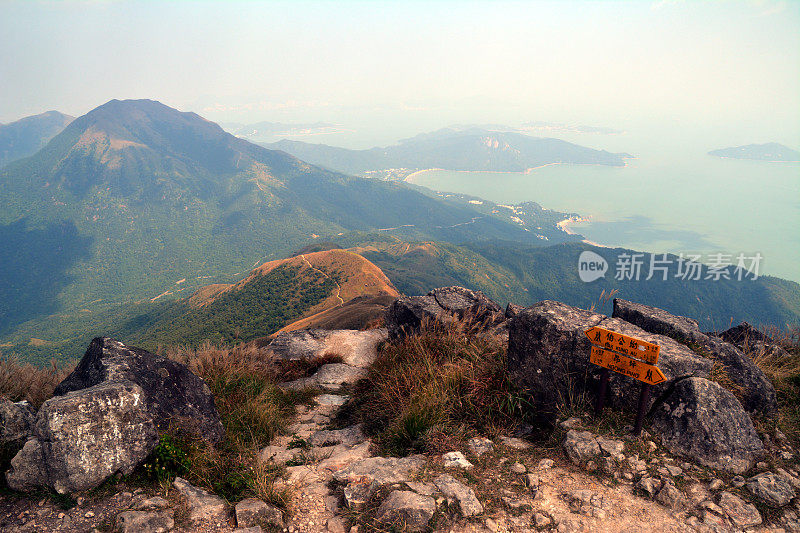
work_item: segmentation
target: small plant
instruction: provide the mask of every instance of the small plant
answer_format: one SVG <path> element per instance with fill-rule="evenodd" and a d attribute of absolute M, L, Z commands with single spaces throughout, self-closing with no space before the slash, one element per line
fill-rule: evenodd
<path fill-rule="evenodd" d="M 149 479 L 159 481 L 172 480 L 175 476 L 185 475 L 189 470 L 191 466 L 188 455 L 185 449 L 185 444 L 180 442 L 170 435 L 166 434 L 161 436 L 159 443 L 150 455 L 142 465 L 142 469 Z"/>

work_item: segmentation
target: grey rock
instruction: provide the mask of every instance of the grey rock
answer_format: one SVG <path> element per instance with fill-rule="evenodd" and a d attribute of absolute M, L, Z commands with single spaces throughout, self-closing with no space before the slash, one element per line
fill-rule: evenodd
<path fill-rule="evenodd" d="M 796 492 L 790 483 L 784 478 L 771 472 L 764 472 L 753 477 L 747 480 L 746 487 L 750 493 L 757 497 L 772 507 L 779 508 L 788 504 L 796 496 Z"/>
<path fill-rule="evenodd" d="M 363 432 L 361 423 L 356 425 L 336 430 L 321 430 L 316 432 L 308 439 L 308 443 L 313 446 L 327 446 L 341 444 L 348 446 L 353 446 L 367 440 Z"/>
<path fill-rule="evenodd" d="M 458 451 L 451 451 L 453 452 L 448 452 L 442 455 L 442 458 L 445 468 L 458 468 L 469 469 L 473 467 L 474 465 L 466 459 L 462 452 Z"/>
<path fill-rule="evenodd" d="M 431 483 L 419 482 L 414 482 L 410 481 L 405 483 L 408 488 L 417 493 L 428 496 L 433 496 L 438 490 L 435 485 Z"/>
<path fill-rule="evenodd" d="M 82 390 L 105 382 L 129 382 L 140 386 L 144 393 L 142 408 L 151 416 L 159 431 L 171 429 L 192 433 L 213 443 L 219 442 L 223 435 L 223 427 L 210 390 L 206 383 L 182 364 L 135 347 L 130 347 L 116 340 L 106 337 L 99 337 L 92 340 L 84 356 L 70 375 L 55 388 L 54 395 L 61 396 L 70 392 Z"/>
<path fill-rule="evenodd" d="M 248 498 L 241 501 L 235 505 L 235 512 L 236 522 L 238 527 L 249 527 L 261 524 L 270 524 L 283 529 L 284 523 L 283 514 L 281 510 L 259 499 L 253 498 Z"/>
<path fill-rule="evenodd" d="M 338 355 L 342 358 L 342 362 L 350 366 L 365 368 L 369 367 L 377 357 L 377 346 L 388 338 L 388 330 L 383 328 L 362 331 L 358 330 L 330 330 L 316 329 L 300 330 L 278 333 L 266 348 L 275 354 L 278 359 L 285 360 L 298 360 L 317 361 L 330 354 Z"/>
<path fill-rule="evenodd" d="M 345 385 L 350 385 L 355 383 L 367 375 L 367 369 L 340 363 L 329 363 L 321 366 L 314 375 L 310 377 L 297 379 L 293 381 L 280 384 L 281 388 L 299 390 L 310 388 L 320 388 L 327 391 L 334 392 L 341 391 Z"/>
<path fill-rule="evenodd" d="M 655 497 L 656 501 L 669 508 L 675 510 L 683 509 L 686 505 L 686 497 L 681 491 L 670 482 L 664 482 L 662 487 Z"/>
<path fill-rule="evenodd" d="M 165 499 L 161 497 L 156 496 L 154 497 L 145 499 L 141 501 L 134 506 L 134 510 L 144 511 L 155 510 L 160 510 L 169 507 L 169 502 Z"/>
<path fill-rule="evenodd" d="M 116 518 L 116 530 L 121 533 L 166 533 L 172 530 L 174 526 L 174 511 L 171 509 L 148 511 L 133 510 L 125 511 L 118 514 Z"/>
<path fill-rule="evenodd" d="M 16 490 L 30 490 L 35 487 L 50 487 L 61 494 L 94 488 L 116 472 L 129 473 L 156 447 L 158 434 L 153 420 L 143 408 L 145 395 L 141 387 L 128 381 L 104 383 L 49 399 L 43 404 L 38 413 L 33 437 L 26 442 L 23 448 L 12 460 L 6 478 L 10 487 Z"/>
<path fill-rule="evenodd" d="M 635 487 L 645 493 L 651 498 L 655 496 L 661 488 L 662 484 L 661 480 L 653 477 L 647 476 L 643 476 L 637 483 Z"/>
<path fill-rule="evenodd" d="M 584 332 L 591 327 L 598 326 L 660 345 L 660 357 L 658 365 L 667 379 L 653 388 L 651 404 L 672 387 L 676 380 L 689 376 L 708 377 L 713 362 L 700 356 L 685 346 L 667 337 L 651 334 L 627 322 L 553 301 L 544 301 L 526 309 L 509 321 L 508 370 L 512 381 L 529 392 L 538 408 L 538 417 L 546 422 L 554 423 L 560 406 L 569 404 L 569 399 L 593 390 L 600 368 L 589 363 L 590 342 Z M 639 393 L 639 382 L 611 372 L 607 399 L 612 406 L 635 411 Z"/>
<path fill-rule="evenodd" d="M 532 446 L 530 443 L 520 438 L 516 437 L 500 436 L 499 439 L 503 445 L 513 449 L 522 450 L 526 450 L 531 448 Z"/>
<path fill-rule="evenodd" d="M 485 328 L 495 325 L 505 320 L 504 314 L 499 306 L 481 292 L 455 286 L 434 289 L 425 296 L 404 296 L 395 301 L 389 308 L 386 315 L 386 322 L 390 338 L 396 338 L 420 329 L 423 322 L 429 322 L 449 323 L 467 318 L 475 325 Z"/>
<path fill-rule="evenodd" d="M 401 527 L 404 531 L 417 532 L 425 530 L 436 509 L 436 504 L 433 498 L 410 491 L 395 490 L 382 502 L 376 513 L 377 520 L 387 526 Z"/>
<path fill-rule="evenodd" d="M 0 396 L 0 444 L 19 442 L 24 442 L 31 435 L 35 419 L 35 414 L 33 410 L 27 402 L 12 402 L 6 398 Z"/>
<path fill-rule="evenodd" d="M 484 453 L 490 452 L 495 448 L 491 440 L 485 437 L 473 437 L 468 441 L 467 445 L 471 452 L 477 456 L 481 455 Z"/>
<path fill-rule="evenodd" d="M 597 436 L 596 439 L 602 453 L 609 456 L 616 457 L 624 452 L 625 447 L 623 441 L 608 438 L 601 436 Z"/>
<path fill-rule="evenodd" d="M 462 515 L 465 517 L 469 517 L 477 515 L 483 512 L 484 508 L 480 502 L 472 489 L 457 480 L 448 474 L 443 474 L 434 479 L 434 482 L 437 487 L 448 499 L 457 501 Z"/>
<path fill-rule="evenodd" d="M 227 503 L 221 498 L 205 490 L 192 485 L 182 478 L 176 477 L 173 483 L 174 487 L 185 501 L 187 505 L 189 513 L 188 517 L 191 522 L 201 522 L 205 521 L 216 522 L 226 521 L 230 513 Z"/>
<path fill-rule="evenodd" d="M 754 505 L 746 502 L 737 496 L 727 491 L 722 491 L 719 495 L 717 502 L 719 506 L 734 524 L 740 528 L 746 528 L 756 526 L 762 523 L 762 517 Z"/>
<path fill-rule="evenodd" d="M 513 473 L 518 474 L 522 474 L 526 473 L 527 469 L 524 464 L 523 464 L 519 462 L 514 462 L 510 467 L 510 471 Z"/>
<path fill-rule="evenodd" d="M 708 355 L 721 362 L 731 380 L 742 389 L 743 405 L 748 412 L 772 415 L 777 412 L 777 400 L 775 390 L 771 382 L 752 360 L 734 345 L 700 331 L 697 322 L 689 318 L 673 315 L 661 309 L 619 299 L 614 299 L 613 317 L 617 317 L 636 325 L 649 332 L 670 337 L 682 343 L 693 346 L 697 351 Z"/>
<path fill-rule="evenodd" d="M 597 459 L 600 455 L 600 447 L 596 439 L 592 433 L 587 431 L 583 431 L 569 430 L 563 443 L 563 447 L 568 456 L 573 463 L 580 465 L 592 460 Z"/>
<path fill-rule="evenodd" d="M 765 450 L 749 417 L 732 393 L 724 389 L 716 383 L 702 378 L 689 378 L 679 381 L 654 414 L 652 426 L 662 436 L 662 444 L 672 453 L 688 457 L 708 467 L 735 473 L 742 473 L 749 469 Z"/>
<path fill-rule="evenodd" d="M 412 480 L 413 475 L 421 469 L 425 463 L 424 456 L 415 455 L 403 458 L 385 457 L 370 457 L 356 461 L 333 473 L 334 479 L 340 483 L 353 483 L 374 482 L 381 487 L 396 483 L 402 483 Z"/>

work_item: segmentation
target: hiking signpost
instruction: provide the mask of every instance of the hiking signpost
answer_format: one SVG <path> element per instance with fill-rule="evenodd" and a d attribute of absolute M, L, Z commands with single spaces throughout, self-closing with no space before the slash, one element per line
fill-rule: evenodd
<path fill-rule="evenodd" d="M 638 436 L 641 432 L 644 416 L 649 399 L 651 386 L 667 380 L 657 365 L 660 349 L 659 345 L 596 326 L 584 331 L 592 344 L 590 352 L 590 362 L 603 368 L 595 408 L 596 414 L 600 414 L 604 406 L 605 397 L 609 379 L 609 371 L 613 371 L 643 382 L 639 402 L 634 429 L 634 434 Z"/>

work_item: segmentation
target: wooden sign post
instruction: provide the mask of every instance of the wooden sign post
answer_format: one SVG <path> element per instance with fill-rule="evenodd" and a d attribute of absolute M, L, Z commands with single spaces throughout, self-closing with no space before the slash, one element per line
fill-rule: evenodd
<path fill-rule="evenodd" d="M 658 345 L 596 326 L 584 331 L 592 344 L 590 352 L 590 362 L 603 368 L 601 372 L 600 382 L 595 407 L 596 414 L 600 414 L 604 406 L 609 377 L 609 370 L 644 382 L 642 386 L 634 429 L 634 436 L 640 434 L 650 394 L 651 386 L 667 380 L 664 375 L 656 365 L 660 350 Z"/>

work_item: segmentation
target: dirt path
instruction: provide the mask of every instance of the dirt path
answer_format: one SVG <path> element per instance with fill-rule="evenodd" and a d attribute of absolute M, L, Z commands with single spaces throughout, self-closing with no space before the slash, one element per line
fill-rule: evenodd
<path fill-rule="evenodd" d="M 318 272 L 326 278 L 331 279 L 330 276 L 321 270 L 315 267 L 306 259 L 304 254 L 299 255 L 305 263 L 312 269 L 317 272 Z M 337 289 L 335 297 L 339 300 L 339 305 L 343 305 L 344 301 L 340 295 L 341 291 L 341 287 L 339 283 L 334 281 L 336 283 Z"/>

